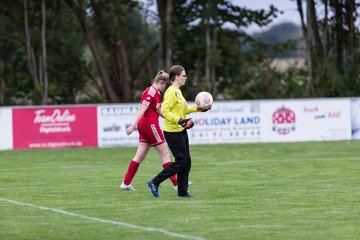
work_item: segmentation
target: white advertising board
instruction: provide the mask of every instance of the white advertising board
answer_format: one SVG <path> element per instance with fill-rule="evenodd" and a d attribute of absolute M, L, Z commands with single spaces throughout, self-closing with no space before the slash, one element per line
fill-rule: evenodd
<path fill-rule="evenodd" d="M 303 141 L 336 140 L 344 140 L 351 139 L 350 108 L 350 100 L 346 99 L 333 99 L 329 100 L 325 99 L 321 100 L 308 99 L 308 100 L 261 101 L 262 125 L 262 131 L 261 142 Z"/>
<path fill-rule="evenodd" d="M 14 149 L 13 148 L 13 134 L 12 129 L 13 131 L 12 122 L 12 109 L 10 108 L 0 108 L 0 150 Z"/>
<path fill-rule="evenodd" d="M 195 124 L 194 128 L 188 130 L 189 139 L 191 144 L 203 144 L 226 143 L 256 142 L 260 141 L 261 131 L 260 127 L 261 121 L 259 102 L 253 101 L 229 101 L 225 102 L 215 101 L 210 111 L 206 112 L 199 112 L 190 114 L 187 116 L 192 118 Z M 195 103 L 188 103 L 191 106 Z"/>
<path fill-rule="evenodd" d="M 351 123 L 352 139 L 360 139 L 360 98 L 356 98 L 358 99 L 352 99 L 351 102 Z"/>
<path fill-rule="evenodd" d="M 132 103 L 130 104 L 106 105 L 100 105 L 97 107 L 98 127 L 98 146 L 101 147 L 127 146 L 133 146 L 137 145 L 139 135 L 136 129 L 132 134 L 128 136 L 125 131 L 127 127 L 131 124 L 135 117 L 137 113 L 139 104 Z"/>
<path fill-rule="evenodd" d="M 188 130 L 189 139 L 191 144 L 204 144 L 227 143 L 250 142 L 256 142 L 260 141 L 260 122 L 259 102 L 230 101 L 232 102 L 215 102 L 210 112 L 198 112 L 187 115 L 192 118 L 195 124 L 194 128 Z M 121 104 L 117 105 L 98 105 L 98 141 L 99 147 L 128 146 L 136 146 L 138 142 L 138 132 L 134 131 L 130 136 L 126 135 L 125 130 L 132 122 L 135 117 L 138 110 L 138 104 Z M 163 120 L 160 116 L 159 123 L 163 130 Z M 194 105 L 193 101 L 188 103 L 190 106 Z"/>

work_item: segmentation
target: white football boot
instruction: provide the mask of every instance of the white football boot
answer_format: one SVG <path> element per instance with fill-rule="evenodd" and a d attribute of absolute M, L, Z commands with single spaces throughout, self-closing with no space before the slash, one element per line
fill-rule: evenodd
<path fill-rule="evenodd" d="M 127 185 L 123 183 L 125 182 L 122 182 L 120 186 L 120 189 L 125 190 L 132 191 L 136 190 L 135 189 L 131 184 Z"/>

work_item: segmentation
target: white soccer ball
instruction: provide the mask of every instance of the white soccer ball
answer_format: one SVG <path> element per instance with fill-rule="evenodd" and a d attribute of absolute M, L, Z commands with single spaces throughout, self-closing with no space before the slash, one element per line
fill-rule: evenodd
<path fill-rule="evenodd" d="M 201 92 L 200 92 L 196 95 L 195 102 L 198 107 L 198 108 L 206 110 L 207 109 L 211 108 L 211 107 L 213 103 L 213 99 L 212 95 L 208 92 L 203 91 Z"/>

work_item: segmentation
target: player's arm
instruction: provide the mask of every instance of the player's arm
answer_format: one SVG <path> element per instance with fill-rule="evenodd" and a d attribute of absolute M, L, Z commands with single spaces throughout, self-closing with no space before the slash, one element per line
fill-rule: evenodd
<path fill-rule="evenodd" d="M 126 130 L 127 135 L 130 135 L 136 128 L 138 124 L 138 123 L 143 116 L 146 111 L 147 110 L 149 106 L 149 101 L 148 103 L 145 99 L 140 106 L 140 107 L 139 111 L 138 111 L 136 116 L 132 123 Z"/>
<path fill-rule="evenodd" d="M 196 105 L 191 107 L 188 106 L 186 112 L 186 114 L 189 114 L 193 112 L 197 112 L 198 111 L 198 107 Z"/>

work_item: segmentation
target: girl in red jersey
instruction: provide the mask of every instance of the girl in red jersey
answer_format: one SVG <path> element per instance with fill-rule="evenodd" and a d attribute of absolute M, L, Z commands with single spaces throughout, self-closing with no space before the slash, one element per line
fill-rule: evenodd
<path fill-rule="evenodd" d="M 166 88 L 169 76 L 166 72 L 160 71 L 156 76 L 152 85 L 145 90 L 142 94 L 141 97 L 139 110 L 132 124 L 126 130 L 127 135 L 130 135 L 137 127 L 139 132 L 139 142 L 136 154 L 135 155 L 129 165 L 123 181 L 120 186 L 120 189 L 127 190 L 135 190 L 131 183 L 141 163 L 144 159 L 149 151 L 150 147 L 154 147 L 161 157 L 163 168 L 165 168 L 171 164 L 170 155 L 163 133 L 159 125 L 158 119 L 161 114 L 161 96 L 160 92 L 164 92 Z M 176 190 L 177 187 L 177 176 L 175 175 L 170 178 Z"/>

